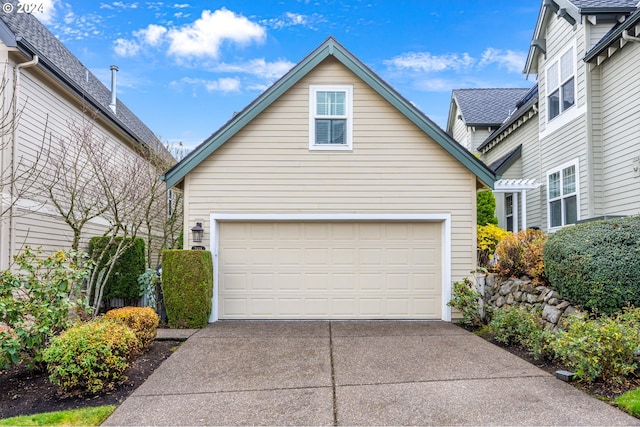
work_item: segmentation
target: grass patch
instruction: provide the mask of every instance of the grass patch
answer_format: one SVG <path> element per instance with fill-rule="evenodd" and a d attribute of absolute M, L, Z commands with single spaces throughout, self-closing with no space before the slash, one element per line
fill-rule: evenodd
<path fill-rule="evenodd" d="M 21 416 L 0 420 L 0 426 L 99 426 L 107 417 L 113 413 L 116 407 L 112 405 L 106 406 L 92 407 L 70 410 L 53 412 L 31 415 Z"/>
<path fill-rule="evenodd" d="M 630 414 L 636 417 L 640 417 L 640 389 L 635 389 L 625 393 L 621 395 L 615 399 L 615 403 L 621 408 Z"/>

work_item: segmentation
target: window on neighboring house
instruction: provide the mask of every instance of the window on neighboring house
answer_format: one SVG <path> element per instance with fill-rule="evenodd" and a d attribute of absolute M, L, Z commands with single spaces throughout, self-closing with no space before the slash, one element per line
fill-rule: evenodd
<path fill-rule="evenodd" d="M 546 71 L 547 81 L 547 95 L 548 121 L 556 117 L 575 104 L 575 61 L 574 48 L 572 47 L 548 66 Z"/>
<path fill-rule="evenodd" d="M 548 187 L 548 205 L 549 227 L 554 228 L 576 223 L 578 219 L 578 162 L 576 161 L 571 164 L 564 165 L 561 167 L 548 173 L 547 177 Z"/>
<path fill-rule="evenodd" d="M 506 227 L 507 231 L 514 232 L 514 226 L 513 222 L 514 218 L 513 211 L 513 194 L 511 193 L 505 195 L 505 209 L 506 223 Z"/>
<path fill-rule="evenodd" d="M 322 86 L 310 85 L 310 125 L 309 148 L 316 150 L 350 150 L 352 145 L 351 129 L 352 115 L 352 86 Z"/>

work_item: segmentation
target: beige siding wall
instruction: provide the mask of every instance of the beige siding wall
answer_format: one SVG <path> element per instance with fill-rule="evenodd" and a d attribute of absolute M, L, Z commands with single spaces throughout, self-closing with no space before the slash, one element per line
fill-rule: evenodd
<path fill-rule="evenodd" d="M 640 45 L 629 42 L 622 50 L 614 55 L 600 66 L 602 89 L 602 155 L 604 207 L 603 214 L 614 215 L 630 215 L 640 213 L 640 174 L 634 171 L 634 167 L 640 166 L 640 163 L 633 162 L 640 157 L 640 143 L 638 139 L 640 132 L 640 77 L 636 71 L 640 65 Z"/>
<path fill-rule="evenodd" d="M 426 213 L 452 213 L 452 279 L 457 280 L 468 275 L 475 262 L 475 177 L 457 161 L 337 61 L 328 58 L 189 174 L 185 180 L 185 236 L 191 238 L 189 229 L 197 220 L 207 224 L 211 212 L 316 213 L 395 213 L 401 212 Z M 308 88 L 310 84 L 349 84 L 354 86 L 353 152 L 308 151 Z M 207 229 L 204 241 L 208 242 L 209 237 Z"/>
<path fill-rule="evenodd" d="M 78 125 L 88 118 L 83 114 L 80 102 L 63 91 L 61 87 L 35 68 L 21 70 L 19 97 L 19 108 L 20 114 L 16 134 L 17 157 L 20 161 L 19 169 L 24 170 L 36 162 L 39 175 L 30 174 L 17 185 L 22 189 L 35 181 L 45 181 L 51 170 L 51 163 L 47 164 L 45 151 L 50 150 L 54 152 L 60 144 L 69 144 L 69 126 L 72 122 Z M 21 199 L 14 210 L 13 230 L 8 230 L 11 223 L 7 216 L 2 222 L 2 251 L 1 268 L 7 268 L 10 259 L 9 236 L 13 239 L 13 252 L 15 253 L 25 246 L 40 247 L 47 252 L 70 248 L 73 234 L 70 228 L 47 199 L 42 186 L 32 185 L 27 193 L 20 193 Z M 98 121 L 98 125 L 94 127 L 94 135 L 110 147 L 110 152 L 130 156 L 135 156 L 132 150 L 123 144 L 131 144 L 130 140 L 110 126 Z M 83 249 L 87 249 L 88 238 L 103 234 L 106 228 L 104 220 L 99 218 L 87 224 L 84 230 Z M 9 60 L 8 69 L 12 70 L 16 63 L 25 60 L 6 56 L 4 61 Z M 6 144 L 5 150 L 2 154 L 4 165 L 9 160 L 10 144 Z M 157 227 L 156 236 L 161 235 L 161 228 Z"/>
<path fill-rule="evenodd" d="M 534 179 L 541 184 L 542 188 L 527 190 L 527 227 L 539 227 L 546 230 L 546 208 L 544 204 L 547 195 L 543 191 L 546 177 L 540 167 L 540 141 L 538 137 L 538 116 L 534 115 L 525 122 L 507 137 L 481 157 L 485 163 L 490 164 L 522 144 L 522 152 L 521 159 L 503 174 L 503 178 L 511 178 Z M 496 210 L 499 215 L 500 226 L 504 227 L 504 209 L 502 203 L 503 194 L 496 194 L 498 205 Z"/>
<path fill-rule="evenodd" d="M 462 119 L 458 117 L 461 113 L 456 103 L 456 109 L 454 117 L 453 136 L 452 134 L 453 139 L 469 150 L 471 151 L 470 131 L 467 127 Z"/>
<path fill-rule="evenodd" d="M 587 66 L 582 59 L 584 57 L 587 35 L 585 24 L 578 24 L 574 27 L 562 19 L 550 19 L 546 30 L 547 54 L 538 56 L 538 68 L 541 72 L 538 76 L 540 99 L 539 119 L 540 139 L 540 174 L 542 186 L 540 188 L 542 229 L 547 229 L 547 195 L 546 174 L 550 170 L 571 161 L 577 160 L 579 165 L 579 196 L 580 200 L 579 219 L 588 217 L 590 200 L 589 183 L 588 141 L 587 126 Z M 574 64 L 576 84 L 576 101 L 575 105 L 550 121 L 547 120 L 547 91 L 545 67 L 552 62 L 558 60 L 560 56 L 570 46 L 575 46 L 576 60 Z"/>

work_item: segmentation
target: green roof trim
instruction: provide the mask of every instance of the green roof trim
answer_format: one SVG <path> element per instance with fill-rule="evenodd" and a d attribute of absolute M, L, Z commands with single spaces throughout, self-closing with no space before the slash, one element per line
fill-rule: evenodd
<path fill-rule="evenodd" d="M 495 174 L 487 166 L 454 140 L 433 122 L 336 41 L 333 37 L 330 37 L 244 109 L 225 124 L 161 177 L 169 188 L 178 184 L 204 160 L 238 132 L 330 55 L 333 56 L 374 90 L 474 174 L 482 182 L 492 188 L 496 179 Z"/>

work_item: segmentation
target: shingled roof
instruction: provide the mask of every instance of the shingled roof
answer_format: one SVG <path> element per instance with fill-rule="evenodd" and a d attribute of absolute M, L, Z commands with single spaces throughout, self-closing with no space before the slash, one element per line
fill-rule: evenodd
<path fill-rule="evenodd" d="M 121 101 L 116 100 L 116 115 L 109 107 L 111 100 L 111 91 L 92 73 L 33 15 L 26 13 L 7 13 L 0 11 L 0 40 L 9 47 L 16 47 L 27 56 L 39 55 L 39 66 L 74 92 L 87 103 L 102 113 L 106 118 L 114 123 L 138 142 L 156 151 L 165 151 L 163 146 L 153 132 L 132 112 Z"/>
<path fill-rule="evenodd" d="M 467 126 L 484 126 L 493 127 L 500 126 L 503 122 L 515 108 L 516 104 L 529 90 L 528 88 L 476 88 L 472 89 L 456 89 L 452 91 L 452 97 L 456 102 L 462 115 L 462 118 Z"/>
<path fill-rule="evenodd" d="M 639 0 L 569 0 L 579 9 L 597 9 L 620 8 L 631 8 L 635 7 Z"/>

